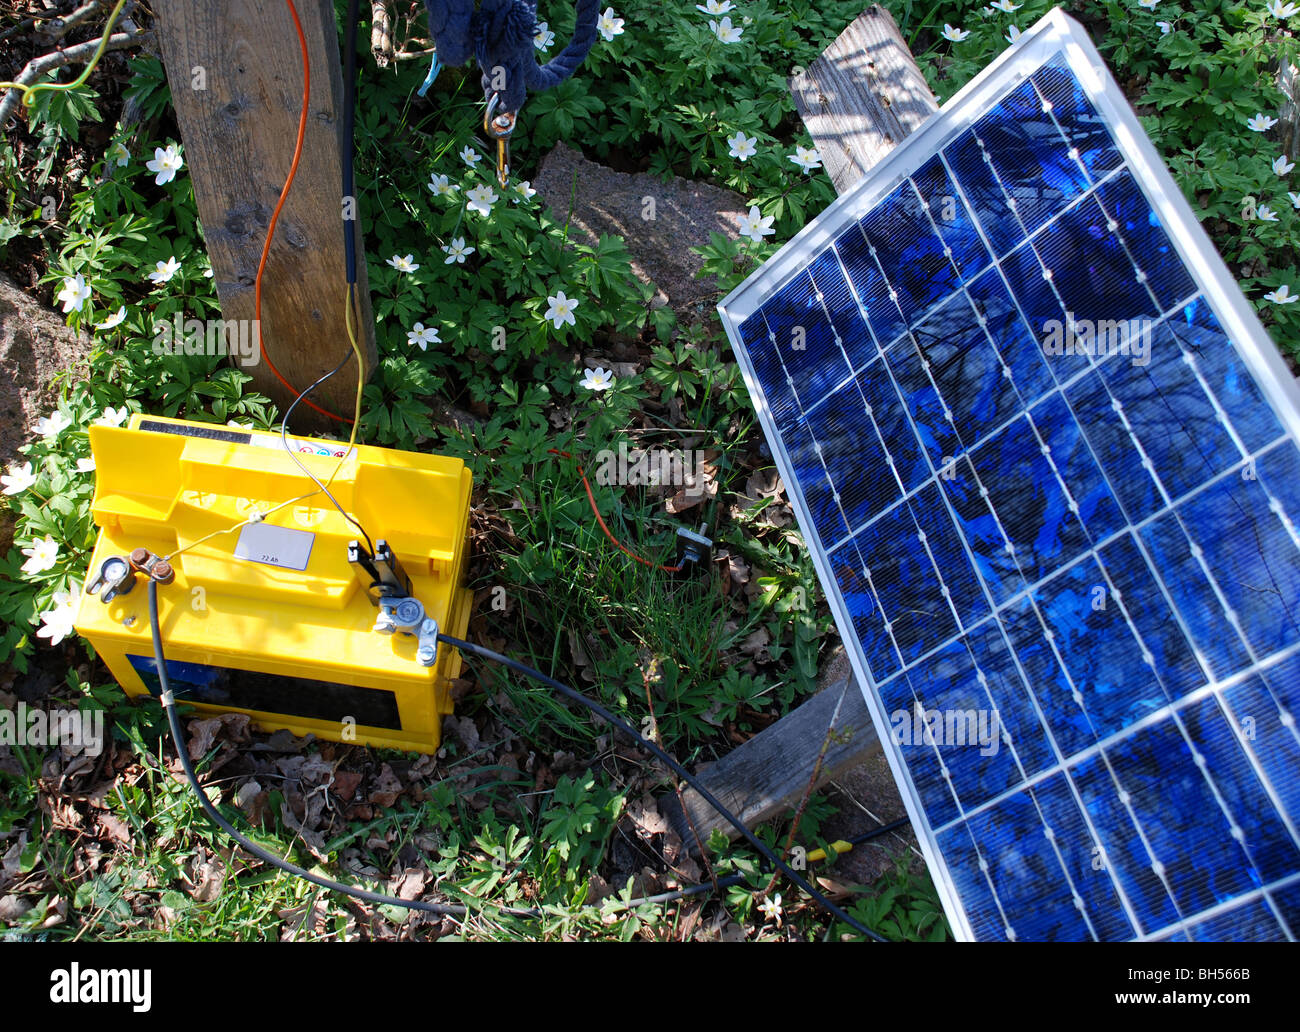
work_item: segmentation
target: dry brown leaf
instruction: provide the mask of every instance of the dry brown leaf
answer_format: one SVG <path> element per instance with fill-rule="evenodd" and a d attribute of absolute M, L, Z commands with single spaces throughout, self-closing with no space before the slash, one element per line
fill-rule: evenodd
<path fill-rule="evenodd" d="M 766 657 L 766 648 L 771 639 L 765 627 L 759 627 L 744 639 L 740 647 L 743 653 L 757 659 Z"/>
<path fill-rule="evenodd" d="M 388 890 L 390 894 L 404 900 L 413 900 L 418 898 L 422 893 L 427 882 L 428 871 L 417 868 L 408 868 L 388 883 Z"/>
<path fill-rule="evenodd" d="M 816 879 L 818 883 L 832 899 L 840 899 L 850 896 L 853 892 L 853 886 L 828 876 L 818 875 Z"/>
<path fill-rule="evenodd" d="M 124 845 L 129 845 L 132 840 L 130 828 L 125 821 L 110 813 L 102 813 L 98 815 L 97 822 L 102 834 L 102 838 Z"/>
<path fill-rule="evenodd" d="M 443 717 L 443 724 L 444 734 L 450 733 L 463 744 L 467 752 L 474 752 L 479 746 L 481 741 L 478 729 L 473 720 L 467 717 L 459 717 L 452 715 Z"/>
<path fill-rule="evenodd" d="M 654 798 L 648 794 L 641 797 L 628 807 L 628 815 L 641 838 L 647 839 L 656 834 L 666 834 L 670 829 L 667 821 L 660 812 Z"/>
<path fill-rule="evenodd" d="M 0 898 L 0 922 L 12 922 L 17 920 L 32 909 L 32 904 L 11 894 Z"/>
<path fill-rule="evenodd" d="M 359 772 L 348 770 L 337 770 L 334 776 L 334 794 L 347 803 L 354 799 L 357 789 L 361 782 L 362 776 Z"/>
<path fill-rule="evenodd" d="M 193 887 L 190 892 L 191 897 L 200 902 L 211 902 L 219 897 L 224 877 L 224 869 L 216 863 L 208 861 L 204 861 L 194 866 L 190 875 L 190 881 Z"/>
<path fill-rule="evenodd" d="M 188 747 L 191 760 L 198 760 L 204 757 L 218 738 L 237 744 L 247 742 L 250 738 L 250 718 L 247 714 L 237 713 L 224 713 L 207 719 L 191 721 L 188 729 L 190 737 Z"/>
<path fill-rule="evenodd" d="M 385 808 L 392 807 L 396 800 L 403 790 L 403 786 L 394 773 L 390 764 L 385 763 L 373 781 L 368 797 L 368 801 L 373 804 Z"/>

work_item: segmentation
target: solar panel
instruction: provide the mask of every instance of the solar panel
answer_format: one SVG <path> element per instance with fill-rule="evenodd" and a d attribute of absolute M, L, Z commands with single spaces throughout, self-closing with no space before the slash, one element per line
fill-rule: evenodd
<path fill-rule="evenodd" d="M 1297 939 L 1300 931 L 1300 537 L 1300 392 L 1081 28 L 1055 10 L 719 305 L 725 325 L 955 934 L 979 940 Z"/>

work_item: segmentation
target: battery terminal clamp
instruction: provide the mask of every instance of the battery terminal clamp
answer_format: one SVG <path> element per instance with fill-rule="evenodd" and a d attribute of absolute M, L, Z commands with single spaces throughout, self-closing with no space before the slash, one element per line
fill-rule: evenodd
<path fill-rule="evenodd" d="M 136 575 L 141 574 L 164 585 L 174 582 L 175 573 L 171 563 L 142 547 L 133 550 L 129 556 L 110 556 L 102 562 L 99 571 L 86 589 L 88 594 L 99 594 L 102 603 L 107 604 L 119 596 L 129 594 L 135 585 Z"/>
<path fill-rule="evenodd" d="M 412 595 L 413 588 L 410 580 L 384 539 L 376 542 L 373 556 L 356 540 L 348 544 L 348 559 L 366 585 L 371 602 L 378 610 L 373 630 L 380 634 L 409 633 L 417 638 L 417 662 L 426 667 L 433 666 L 437 655 L 438 623 L 427 615 L 423 604 Z"/>
<path fill-rule="evenodd" d="M 702 523 L 697 532 L 684 527 L 678 527 L 676 538 L 677 549 L 676 576 L 681 577 L 689 576 L 700 570 L 707 569 L 714 542 L 707 535 L 708 523 Z"/>

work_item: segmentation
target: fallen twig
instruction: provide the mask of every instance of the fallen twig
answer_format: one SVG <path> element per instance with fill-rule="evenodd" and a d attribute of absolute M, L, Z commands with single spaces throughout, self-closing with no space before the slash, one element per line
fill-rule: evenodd
<path fill-rule="evenodd" d="M 371 48 L 377 66 L 384 69 L 388 66 L 394 55 L 391 18 L 386 0 L 372 0 L 372 29 Z"/>
<path fill-rule="evenodd" d="M 100 44 L 100 39 L 95 39 L 31 60 L 14 81 L 23 85 L 32 85 L 49 72 L 73 63 L 88 61 L 93 57 Z M 105 47 L 105 53 L 144 45 L 152 35 L 152 30 L 133 27 L 127 31 L 116 33 L 109 38 Z M 0 125 L 6 124 L 19 105 L 23 94 L 20 90 L 10 89 L 0 102 Z"/>

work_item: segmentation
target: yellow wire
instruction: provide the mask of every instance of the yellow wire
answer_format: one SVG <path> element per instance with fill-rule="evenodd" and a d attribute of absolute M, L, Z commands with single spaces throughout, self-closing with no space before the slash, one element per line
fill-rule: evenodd
<path fill-rule="evenodd" d="M 353 425 L 347 448 L 336 464 L 328 479 L 313 491 L 278 504 L 270 509 L 259 513 L 256 518 L 250 518 L 208 534 L 164 557 L 168 561 L 214 537 L 229 533 L 255 522 L 262 522 L 267 517 L 285 507 L 315 496 L 320 493 L 331 484 L 354 448 L 361 416 L 364 380 L 364 364 L 361 350 L 352 322 L 354 297 L 353 286 L 349 283 L 345 297 L 345 323 L 351 345 L 358 363 L 357 387 Z"/>
<path fill-rule="evenodd" d="M 345 325 L 357 362 L 357 388 L 354 415 L 348 446 L 329 478 L 325 481 L 325 487 L 329 486 L 353 447 L 355 442 L 361 417 L 363 390 L 363 380 L 364 364 L 362 352 L 352 324 L 354 297 L 354 286 L 349 283 L 345 299 Z"/>
<path fill-rule="evenodd" d="M 30 107 L 33 102 L 33 95 L 40 91 L 64 91 L 74 89 L 83 85 L 102 57 L 106 49 L 113 27 L 127 0 L 119 0 L 109 18 L 97 50 L 78 78 L 68 84 L 50 83 L 40 83 L 29 86 L 21 83 L 9 81 L 0 81 L 0 88 L 17 89 L 23 93 L 23 107 Z"/>

